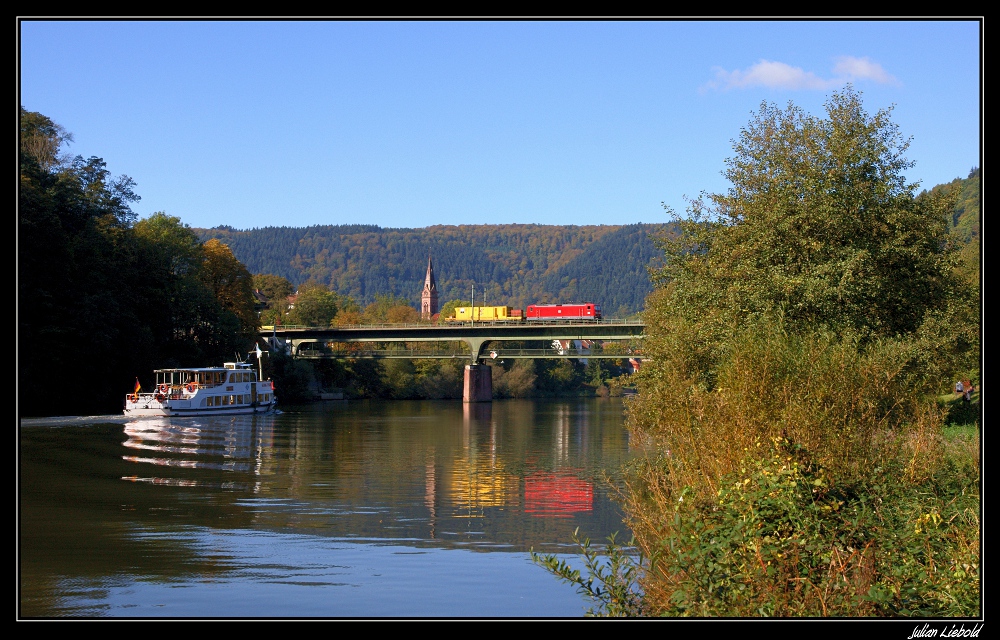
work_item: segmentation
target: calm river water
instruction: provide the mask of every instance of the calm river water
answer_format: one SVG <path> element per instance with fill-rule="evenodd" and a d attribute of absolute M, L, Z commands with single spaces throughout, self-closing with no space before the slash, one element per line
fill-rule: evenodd
<path fill-rule="evenodd" d="M 629 454 L 620 399 L 575 399 L 548 401 L 514 400 L 474 405 L 442 401 L 353 401 L 290 407 L 273 416 L 127 420 L 119 416 L 21 420 L 19 453 L 20 617 L 349 617 L 580 617 L 591 603 L 529 560 L 528 549 L 571 555 L 573 529 L 599 543 L 616 530 L 626 541 L 629 536 L 603 476 L 616 473 Z M 584 569 L 579 556 L 566 555 L 575 568 Z"/>

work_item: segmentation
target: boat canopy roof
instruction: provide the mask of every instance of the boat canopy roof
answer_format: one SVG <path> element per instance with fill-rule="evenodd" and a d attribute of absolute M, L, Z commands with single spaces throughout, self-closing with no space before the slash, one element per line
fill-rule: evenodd
<path fill-rule="evenodd" d="M 206 372 L 213 372 L 229 370 L 242 370 L 255 371 L 254 365 L 248 363 L 228 362 L 221 367 L 178 368 L 160 369 L 154 370 L 154 373 L 183 372 L 193 373 Z"/>

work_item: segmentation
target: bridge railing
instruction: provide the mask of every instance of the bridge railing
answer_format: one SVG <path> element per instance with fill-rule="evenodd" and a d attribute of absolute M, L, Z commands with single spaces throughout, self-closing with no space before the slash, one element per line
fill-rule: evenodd
<path fill-rule="evenodd" d="M 597 320 L 578 318 L 560 318 L 556 320 L 520 320 L 508 321 L 496 320 L 426 323 L 391 323 L 357 324 L 334 326 L 282 325 L 267 325 L 261 326 L 260 331 L 265 332 L 289 330 L 363 329 L 396 329 L 450 327 L 467 327 L 471 326 L 482 327 L 524 326 L 571 325 L 605 325 L 609 324 L 635 326 L 640 326 L 645 323 L 641 320 L 608 318 Z"/>
<path fill-rule="evenodd" d="M 352 359 L 369 358 L 427 359 L 469 359 L 469 351 L 430 351 L 419 349 L 368 349 L 348 350 L 324 348 L 320 349 L 302 349 L 296 356 L 306 358 L 348 358 Z M 486 361 L 499 361 L 505 358 L 518 359 L 552 358 L 595 359 L 615 359 L 626 360 L 632 358 L 643 358 L 639 353 L 612 353 L 606 351 L 570 348 L 559 351 L 551 348 L 545 349 L 498 349 L 482 353 L 480 359 Z"/>

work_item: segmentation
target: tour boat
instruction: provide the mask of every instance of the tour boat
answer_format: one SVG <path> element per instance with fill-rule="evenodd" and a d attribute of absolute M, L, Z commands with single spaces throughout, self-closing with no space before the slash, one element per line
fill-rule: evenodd
<path fill-rule="evenodd" d="M 264 413 L 274 411 L 276 404 L 273 383 L 269 380 L 261 380 L 251 364 L 239 362 L 228 362 L 220 368 L 180 368 L 155 370 L 156 386 L 153 392 L 143 392 L 137 380 L 135 392 L 126 395 L 124 415 L 136 417 L 155 416 L 191 416 L 230 415 Z"/>

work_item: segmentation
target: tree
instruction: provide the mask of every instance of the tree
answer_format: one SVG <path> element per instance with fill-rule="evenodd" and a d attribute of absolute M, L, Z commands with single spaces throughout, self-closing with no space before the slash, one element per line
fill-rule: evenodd
<path fill-rule="evenodd" d="M 745 540 L 744 550 L 779 544 L 772 569 L 757 572 L 754 564 L 743 565 L 727 615 L 771 611 L 770 615 L 803 615 L 797 590 L 804 566 L 815 561 L 814 589 L 829 594 L 822 610 L 836 601 L 851 611 L 880 580 L 889 580 L 895 548 L 893 527 L 875 517 L 863 529 L 848 515 L 861 512 L 890 475 L 903 483 L 925 451 L 913 443 L 934 443 L 940 422 L 933 395 L 942 378 L 978 356 L 976 296 L 962 279 L 953 277 L 955 253 L 946 233 L 954 202 L 944 193 L 915 197 L 916 185 L 905 180 L 907 141 L 885 109 L 869 115 L 855 90 L 848 88 L 827 100 L 825 117 L 812 117 L 790 103 L 785 110 L 765 103 L 736 140 L 724 173 L 732 185 L 725 193 L 704 195 L 692 203 L 687 219 L 675 218 L 677 234 L 660 238 L 665 266 L 652 272 L 656 286 L 646 305 L 645 365 L 638 375 L 639 394 L 628 406 L 628 424 L 635 440 L 655 453 L 631 468 L 625 499 L 629 522 L 645 555 L 660 554 L 659 566 L 644 577 L 644 592 L 660 612 L 720 615 L 712 603 L 721 601 L 718 561 L 729 562 L 718 541 Z M 818 523 L 809 556 L 796 540 L 801 522 L 782 530 L 777 514 L 764 524 L 778 527 L 765 538 L 741 516 L 727 521 L 717 515 L 738 504 L 751 509 L 790 508 L 778 492 L 754 488 L 797 473 L 812 484 L 811 497 L 797 489 L 784 497 L 801 499 L 811 517 L 832 512 L 831 521 Z M 835 574 L 821 572 L 830 557 L 857 547 L 837 527 L 866 542 L 866 565 Z M 906 606 L 895 600 L 875 612 Z M 764 458 L 776 461 L 776 468 L 760 466 Z"/>
<path fill-rule="evenodd" d="M 295 324 L 326 327 L 331 325 L 334 319 L 346 303 L 342 298 L 322 285 L 315 283 L 306 283 L 300 287 L 295 302 L 294 307 L 288 315 L 288 323 Z"/>
<path fill-rule="evenodd" d="M 63 146 L 73 141 L 73 136 L 60 125 L 56 124 L 49 118 L 39 113 L 26 111 L 22 105 L 20 111 L 20 148 L 22 172 L 26 170 L 26 165 L 34 165 L 36 171 L 47 172 L 51 171 L 60 165 L 65 164 L 69 159 L 60 153 Z"/>
<path fill-rule="evenodd" d="M 19 345 L 23 348 L 44 350 L 48 357 L 19 360 L 19 393 L 22 406 L 42 412 L 82 412 L 98 410 L 120 394 L 111 386 L 130 380 L 121 373 L 148 352 L 149 336 L 140 319 L 145 300 L 141 258 L 129 228 L 135 217 L 129 206 L 139 198 L 132 190 L 134 183 L 126 176 L 111 179 L 102 158 L 68 158 L 60 152 L 73 137 L 44 115 L 20 109 L 20 180 L 18 198 Z M 107 387 L 81 398 L 52 399 L 46 378 L 51 371 L 73 368 L 84 379 L 108 381 Z M 130 349 L 115 349 L 120 345 L 131 345 Z M 79 354 L 99 354 L 83 359 Z"/>
<path fill-rule="evenodd" d="M 294 287 L 290 281 L 284 277 L 268 274 L 258 274 L 253 276 L 254 289 L 262 294 L 266 300 L 266 307 L 260 314 L 261 325 L 268 325 L 281 324 L 289 310 L 289 298 L 294 292 Z"/>
<path fill-rule="evenodd" d="M 168 215 L 164 212 L 155 212 L 147 218 L 139 221 L 134 226 L 135 234 L 160 254 L 155 259 L 155 263 L 150 267 L 161 271 L 160 276 L 182 277 L 198 273 L 204 259 L 204 255 L 202 246 L 193 230 L 181 222 L 180 218 Z"/>
<path fill-rule="evenodd" d="M 412 324 L 419 323 L 421 319 L 419 312 L 408 304 L 391 306 L 386 312 L 386 321 L 389 323 L 403 323 Z"/>
<path fill-rule="evenodd" d="M 950 255 L 946 241 L 946 219 L 951 203 L 943 197 L 917 200 L 903 172 L 914 164 L 903 157 L 909 143 L 890 120 L 891 108 L 870 115 L 863 110 L 860 95 L 849 88 L 827 101 L 827 118 L 812 117 L 790 103 L 784 111 L 766 103 L 734 144 L 734 156 L 728 159 L 725 174 L 732 185 L 725 194 L 713 194 L 693 204 L 693 221 L 684 226 L 687 234 L 669 253 L 670 264 L 658 274 L 660 283 L 680 277 L 682 288 L 698 273 L 697 282 L 719 291 L 710 304 L 727 312 L 734 321 L 748 316 L 781 315 L 785 322 L 800 327 L 826 327 L 888 336 L 915 331 L 929 309 L 942 308 L 949 296 Z"/>
<path fill-rule="evenodd" d="M 288 279 L 280 276 L 268 274 L 258 274 L 253 276 L 253 283 L 254 289 L 259 291 L 268 299 L 269 303 L 273 303 L 279 300 L 287 299 L 294 291 L 294 287 Z"/>
<path fill-rule="evenodd" d="M 456 312 L 456 308 L 463 307 L 467 307 L 471 306 L 471 303 L 467 301 L 459 299 L 455 299 L 449 301 L 444 304 L 440 311 L 440 318 L 455 317 Z"/>
<path fill-rule="evenodd" d="M 19 346 L 23 354 L 44 350 L 45 358 L 24 358 L 18 361 L 20 406 L 39 414 L 100 414 L 120 410 L 124 393 L 130 390 L 137 376 L 148 387 L 154 367 L 201 366 L 245 353 L 256 337 L 256 317 L 249 273 L 218 240 L 202 246 L 194 233 L 177 218 L 158 211 L 143 221 L 130 208 L 139 198 L 129 176 L 111 177 L 102 158 L 68 157 L 62 150 L 73 137 L 46 116 L 21 109 L 20 181 L 18 199 Z M 79 379 L 95 381 L 95 387 L 84 394 L 52 395 L 50 375 L 55 370 L 72 370 Z"/>
<path fill-rule="evenodd" d="M 375 297 L 376 301 L 370 304 L 364 309 L 363 318 L 365 323 L 375 324 L 406 321 L 408 317 L 412 320 L 413 316 L 408 315 L 402 307 L 410 307 L 410 303 L 407 299 L 389 294 L 377 294 Z M 416 315 L 416 320 L 419 320 L 419 315 L 414 308 L 413 310 Z M 392 314 L 392 320 L 390 320 L 390 311 Z"/>

